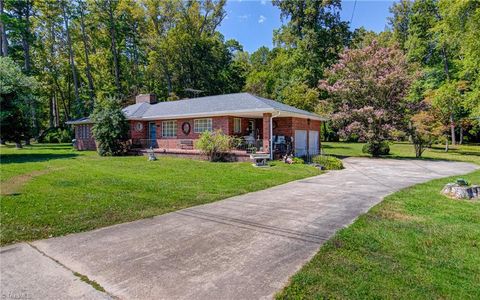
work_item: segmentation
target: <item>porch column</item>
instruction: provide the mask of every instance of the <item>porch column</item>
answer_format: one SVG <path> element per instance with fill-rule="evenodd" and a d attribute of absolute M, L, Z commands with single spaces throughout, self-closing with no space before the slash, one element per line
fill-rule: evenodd
<path fill-rule="evenodd" d="M 263 116 L 263 152 L 265 152 L 269 153 L 270 151 L 270 120 L 272 116 L 272 114 L 270 113 L 264 113 Z"/>

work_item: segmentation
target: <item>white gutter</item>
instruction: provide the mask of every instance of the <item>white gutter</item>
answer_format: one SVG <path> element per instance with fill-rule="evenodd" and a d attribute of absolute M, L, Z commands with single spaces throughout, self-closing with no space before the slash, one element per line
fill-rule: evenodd
<path fill-rule="evenodd" d="M 270 160 L 273 160 L 273 118 L 280 116 L 281 112 L 279 111 L 277 111 L 277 115 L 275 116 L 273 116 L 273 113 L 270 119 L 270 150 L 269 148 L 270 156 Z"/>

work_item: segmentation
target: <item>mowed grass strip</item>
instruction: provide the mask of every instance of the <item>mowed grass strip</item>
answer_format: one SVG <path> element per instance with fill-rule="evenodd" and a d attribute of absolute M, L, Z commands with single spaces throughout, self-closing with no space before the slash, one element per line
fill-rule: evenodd
<path fill-rule="evenodd" d="M 457 200 L 449 199 L 439 193 L 446 183 L 454 181 L 458 177 L 462 177 L 473 183 L 480 184 L 480 170 L 467 175 L 436 180 L 405 189 L 390 195 L 347 228 L 340 231 L 324 245 L 311 261 L 292 277 L 290 283 L 275 298 L 280 299 L 480 299 L 480 201 Z M 445 154 L 434 149 L 426 153 L 429 158 L 446 158 L 479 163 L 480 146 L 457 146 L 455 151 Z M 328 143 L 331 147 L 346 156 L 358 156 L 362 144 Z M 396 144 L 391 148 L 397 157 L 408 156 L 407 144 Z"/>
<path fill-rule="evenodd" d="M 279 184 L 320 174 L 317 168 L 306 165 L 288 165 L 276 162 L 271 168 L 253 168 L 250 163 L 214 163 L 203 161 L 160 156 L 158 161 L 149 162 L 146 157 L 137 156 L 117 157 L 100 157 L 94 152 L 74 152 L 69 145 L 36 145 L 19 150 L 3 146 L 1 150 L 1 183 L 3 187 L 14 182 L 16 178 L 43 170 L 48 170 L 36 176 L 32 176 L 14 193 L 1 196 L 1 228 L 0 243 L 4 244 L 44 238 L 89 230 L 105 226 L 154 216 L 192 206 L 211 202 L 232 196 L 263 189 Z"/>
<path fill-rule="evenodd" d="M 445 152 L 445 145 L 435 145 L 425 150 L 425 151 L 420 159 L 446 160 L 463 161 L 480 164 L 480 145 L 471 145 L 468 144 L 464 145 L 460 145 L 450 146 L 449 152 Z M 361 156 L 365 157 L 369 157 L 369 154 L 362 153 L 362 148 L 364 144 L 360 143 L 332 142 L 322 142 L 323 151 L 327 154 L 336 156 L 347 157 L 353 156 L 357 157 Z M 390 155 L 383 157 L 386 158 L 415 158 L 415 154 L 413 145 L 408 143 L 392 143 L 390 146 Z"/>

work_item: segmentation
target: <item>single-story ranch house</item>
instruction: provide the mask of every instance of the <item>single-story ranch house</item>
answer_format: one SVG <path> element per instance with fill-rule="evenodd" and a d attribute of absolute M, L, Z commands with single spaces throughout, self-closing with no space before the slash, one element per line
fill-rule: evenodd
<path fill-rule="evenodd" d="M 318 154 L 320 149 L 320 137 L 321 123 L 325 119 L 319 115 L 271 100 L 263 98 L 247 93 L 231 94 L 212 96 L 165 102 L 157 102 L 156 96 L 152 94 L 144 94 L 136 96 L 136 103 L 124 108 L 123 111 L 130 124 L 129 136 L 132 148 L 141 152 L 151 147 L 158 153 L 172 154 L 181 156 L 196 155 L 201 153 L 195 149 L 195 141 L 202 132 L 221 129 L 224 133 L 238 138 L 237 148 L 231 152 L 240 160 L 244 160 L 252 152 L 269 153 L 271 157 L 292 153 L 297 156 L 312 155 Z M 96 145 L 91 133 L 92 122 L 88 117 L 67 122 L 75 126 L 75 147 L 79 150 L 96 150 Z"/>

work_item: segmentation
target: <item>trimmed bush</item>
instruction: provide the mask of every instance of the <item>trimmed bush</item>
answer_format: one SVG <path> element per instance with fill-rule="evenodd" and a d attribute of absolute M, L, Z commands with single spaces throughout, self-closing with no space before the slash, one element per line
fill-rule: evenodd
<path fill-rule="evenodd" d="M 313 156 L 312 162 L 318 164 L 322 166 L 327 170 L 338 170 L 343 169 L 343 164 L 341 160 L 337 158 L 332 156 L 319 155 L 314 157 Z"/>
<path fill-rule="evenodd" d="M 219 161 L 226 161 L 226 154 L 232 147 L 233 142 L 234 142 L 232 137 L 224 134 L 220 129 L 213 132 L 209 131 L 202 132 L 199 138 L 196 142 L 196 148 L 202 151 L 206 155 L 207 155 L 210 161 L 218 162 Z"/>
<path fill-rule="evenodd" d="M 304 161 L 304 159 L 297 157 L 293 157 L 292 162 L 294 164 L 302 164 L 306 163 Z"/>
<path fill-rule="evenodd" d="M 364 153 L 370 154 L 375 157 L 381 156 L 384 155 L 388 155 L 390 152 L 389 143 L 386 141 L 382 141 L 378 142 L 372 142 L 368 143 L 363 146 L 362 151 Z"/>

